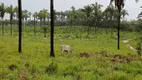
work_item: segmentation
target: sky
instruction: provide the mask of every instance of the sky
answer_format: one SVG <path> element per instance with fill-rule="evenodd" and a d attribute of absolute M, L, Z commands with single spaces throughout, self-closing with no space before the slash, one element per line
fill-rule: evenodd
<path fill-rule="evenodd" d="M 97 2 L 102 5 L 103 5 L 103 9 L 102 7 L 103 11 L 109 4 L 110 0 L 54 0 L 54 3 L 55 7 L 54 7 L 56 11 L 61 11 L 70 10 L 73 5 L 76 9 L 81 8 L 85 5 L 90 4 Z M 22 6 L 23 10 L 25 9 L 33 13 L 36 12 L 40 11 L 42 9 L 48 9 L 49 11 L 50 7 L 50 0 L 22 0 Z M 136 4 L 135 0 L 126 0 L 126 3 L 124 8 L 127 10 L 128 10 L 129 16 L 125 17 L 128 19 L 126 20 L 132 20 L 137 19 L 138 14 L 142 11 L 142 8 L 139 7 L 142 6 L 142 0 L 139 0 L 138 4 L 137 2 Z M 0 2 L 6 3 L 4 4 L 7 5 L 7 6 L 12 4 L 13 6 L 17 6 L 18 0 L 0 0 Z M 7 15 L 6 16 L 7 18 Z"/>

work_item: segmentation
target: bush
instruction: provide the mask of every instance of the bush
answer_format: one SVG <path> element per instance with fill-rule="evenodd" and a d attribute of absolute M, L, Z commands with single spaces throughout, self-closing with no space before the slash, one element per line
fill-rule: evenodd
<path fill-rule="evenodd" d="M 138 55 L 141 56 L 142 54 L 142 38 L 141 36 L 140 40 L 137 45 L 137 49 L 136 47 Z"/>

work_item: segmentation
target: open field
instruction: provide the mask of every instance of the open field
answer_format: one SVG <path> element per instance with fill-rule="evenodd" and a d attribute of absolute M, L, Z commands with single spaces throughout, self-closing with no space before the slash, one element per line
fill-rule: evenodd
<path fill-rule="evenodd" d="M 127 45 L 128 44 L 129 44 L 135 48 L 138 41 L 139 34 L 135 32 L 121 32 L 121 50 L 119 52 L 117 49 L 117 44 L 116 32 L 114 32 L 112 38 L 110 33 L 106 34 L 105 32 L 97 33 L 96 34 L 92 31 L 90 35 L 90 38 L 86 39 L 85 36 L 86 36 L 86 32 L 78 32 L 74 30 L 73 26 L 71 30 L 75 32 L 63 32 L 61 31 L 66 31 L 70 29 L 64 30 L 64 27 L 58 27 L 60 28 L 55 28 L 55 54 L 56 58 L 51 58 L 49 57 L 50 41 L 49 37 L 49 33 L 47 30 L 47 37 L 45 38 L 43 37 L 43 33 L 39 32 L 38 31 L 37 36 L 34 36 L 33 33 L 32 28 L 26 29 L 26 27 L 23 33 L 23 51 L 21 54 L 17 52 L 17 48 L 18 42 L 16 27 L 14 34 L 13 33 L 12 37 L 7 29 L 6 32 L 5 36 L 0 36 L 0 79 L 5 80 L 141 80 L 142 78 L 142 57 L 138 56 L 136 52 L 130 49 Z M 70 45 L 73 50 L 73 53 L 62 53 L 60 47 L 60 46 L 64 44 Z M 126 44 L 122 42 L 122 40 L 130 40 L 130 42 Z M 81 37 L 80 36 L 81 33 Z"/>

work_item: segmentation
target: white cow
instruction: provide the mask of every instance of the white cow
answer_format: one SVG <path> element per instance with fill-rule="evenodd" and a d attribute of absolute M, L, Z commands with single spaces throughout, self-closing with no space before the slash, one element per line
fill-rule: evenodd
<path fill-rule="evenodd" d="M 61 45 L 61 51 L 63 52 L 67 52 L 70 53 L 68 52 L 72 53 L 72 50 L 69 45 Z"/>

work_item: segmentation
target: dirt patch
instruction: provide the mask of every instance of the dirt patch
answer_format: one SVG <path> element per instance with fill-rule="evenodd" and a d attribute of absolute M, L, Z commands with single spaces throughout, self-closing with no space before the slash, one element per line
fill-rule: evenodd
<path fill-rule="evenodd" d="M 94 54 L 90 54 L 86 52 L 80 53 L 80 57 L 93 58 L 98 58 L 95 56 L 99 56 L 99 54 L 102 58 L 102 59 L 106 60 L 110 60 L 112 63 L 113 64 L 124 63 L 128 63 L 132 61 L 134 61 L 141 60 L 142 62 L 142 58 L 137 56 L 129 55 L 126 56 L 118 54 L 112 55 L 106 53 L 106 51 L 100 51 L 102 52 L 97 52 Z"/>
<path fill-rule="evenodd" d="M 80 53 L 80 57 L 83 57 L 90 58 L 90 57 L 89 53 L 83 52 L 84 53 Z"/>
<path fill-rule="evenodd" d="M 122 63 L 128 63 L 135 60 L 142 60 L 140 57 L 135 57 L 131 55 L 126 56 L 117 54 L 115 55 L 114 55 L 104 54 L 106 55 L 102 55 L 106 60 L 110 60 L 113 64 Z"/>
<path fill-rule="evenodd" d="M 28 80 L 25 74 L 19 74 L 18 76 L 20 79 L 21 80 Z"/>

